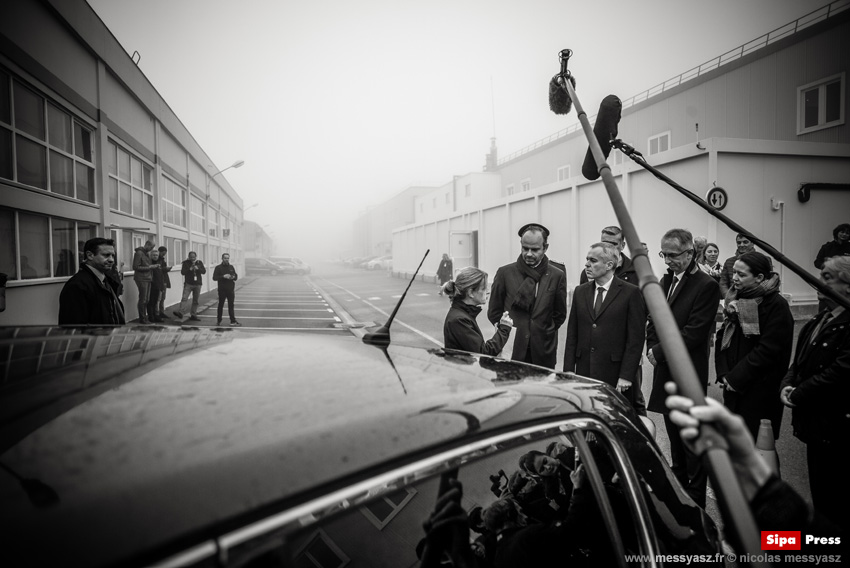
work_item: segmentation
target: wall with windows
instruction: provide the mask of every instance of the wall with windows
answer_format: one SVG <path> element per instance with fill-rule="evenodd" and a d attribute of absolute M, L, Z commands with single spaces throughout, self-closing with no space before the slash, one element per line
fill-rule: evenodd
<path fill-rule="evenodd" d="M 845 118 L 848 99 L 846 76 L 850 61 L 850 10 L 767 46 L 624 110 L 618 136 L 635 147 L 652 165 L 702 198 L 714 185 L 725 187 L 730 199 L 724 213 L 815 274 L 812 262 L 819 246 L 832 239 L 832 227 L 848 219 L 850 192 L 846 188 L 819 192 L 804 204 L 797 199 L 797 191 L 804 182 L 847 184 L 850 179 L 850 129 Z M 601 227 L 618 224 L 601 181 L 588 182 L 580 173 L 588 143 L 580 129 L 529 150 L 500 165 L 494 175 L 500 176 L 501 198 L 495 202 L 469 203 L 455 211 L 441 205 L 440 196 L 451 183 L 418 200 L 416 223 L 394 230 L 394 272 L 411 275 L 424 248 L 439 246 L 445 235 L 430 235 L 421 228 L 442 227 L 446 218 L 456 227 L 478 230 L 479 266 L 492 274 L 501 265 L 514 261 L 520 250 L 516 230 L 528 221 L 539 220 L 551 230 L 549 257 L 566 263 L 570 286 L 577 285 L 587 247 L 598 240 Z M 657 253 L 661 234 L 674 226 L 684 227 L 717 243 L 724 259 L 735 252 L 733 231 L 614 149 L 608 161 L 643 241 L 647 243 L 656 275 L 666 270 Z M 816 301 L 814 292 L 791 272 L 780 268 L 784 292 L 791 295 L 792 303 L 810 304 Z M 553 124 L 559 126 L 563 117 L 553 117 Z M 590 108 L 595 101 L 581 101 Z"/>
<path fill-rule="evenodd" d="M 211 268 L 226 251 L 237 266 L 242 262 L 241 242 L 242 200 L 222 175 L 212 177 L 218 170 L 135 64 L 84 0 L 22 0 L 0 4 L 0 240 L 0 271 L 8 276 L 7 310 L 0 315 L 0 325 L 49 324 L 57 322 L 59 293 L 66 280 L 80 268 L 83 243 L 96 235 L 114 239 L 125 279 L 124 304 L 128 320 L 136 317 L 137 288 L 132 284 L 132 253 L 148 239 L 168 248 L 167 261 L 176 266 L 166 303 L 178 303 L 181 291 L 179 265 L 191 249 Z M 204 289 L 210 289 L 211 269 Z"/>

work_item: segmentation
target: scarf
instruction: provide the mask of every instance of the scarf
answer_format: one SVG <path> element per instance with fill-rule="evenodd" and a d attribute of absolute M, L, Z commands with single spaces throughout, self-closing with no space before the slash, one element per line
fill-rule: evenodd
<path fill-rule="evenodd" d="M 517 268 L 525 277 L 524 281 L 519 287 L 514 297 L 512 309 L 516 309 L 530 314 L 534 304 L 536 287 L 542 277 L 548 269 L 549 259 L 545 254 L 537 267 L 530 267 L 524 261 L 521 254 L 516 261 Z"/>
<path fill-rule="evenodd" d="M 760 335 L 760 328 L 758 314 L 758 306 L 763 300 L 765 296 L 778 292 L 780 287 L 780 281 L 778 273 L 772 273 L 770 278 L 763 280 L 756 288 L 739 292 L 734 288 L 730 288 L 724 300 L 724 317 L 721 344 L 721 351 L 728 348 L 736 327 L 739 325 L 745 337 Z"/>

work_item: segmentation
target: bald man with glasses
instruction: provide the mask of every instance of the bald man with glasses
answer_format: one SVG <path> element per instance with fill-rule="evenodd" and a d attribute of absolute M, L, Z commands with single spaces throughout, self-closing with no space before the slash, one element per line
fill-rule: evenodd
<path fill-rule="evenodd" d="M 671 229 L 662 237 L 659 255 L 663 259 L 668 269 L 661 281 L 662 288 L 696 371 L 704 393 L 706 391 L 709 373 L 709 336 L 715 331 L 715 317 L 720 297 L 720 290 L 717 282 L 701 270 L 695 261 L 693 235 L 685 229 Z M 706 502 L 706 473 L 698 457 L 685 446 L 678 434 L 678 427 L 670 421 L 665 402 L 664 384 L 673 379 L 665 354 L 651 317 L 647 326 L 647 357 L 654 367 L 653 383 L 648 406 L 648 410 L 664 414 L 665 425 L 670 441 L 672 470 L 691 497 L 703 508 Z"/>

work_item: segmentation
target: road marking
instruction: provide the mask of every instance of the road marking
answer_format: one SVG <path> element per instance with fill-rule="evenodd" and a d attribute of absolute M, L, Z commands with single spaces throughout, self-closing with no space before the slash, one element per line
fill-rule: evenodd
<path fill-rule="evenodd" d="M 415 294 L 420 297 L 427 296 L 431 296 L 431 294 L 427 293 L 418 293 L 420 294 Z"/>
<path fill-rule="evenodd" d="M 321 277 L 325 282 L 343 291 L 366 304 L 383 315 L 389 317 L 388 313 L 370 302 L 369 301 L 358 296 L 354 293 L 347 289 L 322 277 Z M 430 341 L 440 347 L 444 347 L 443 343 L 423 332 L 407 324 L 400 320 L 396 319 L 395 323 L 404 327 Z M 417 294 L 429 296 L 429 294 Z"/>
<path fill-rule="evenodd" d="M 381 300 L 381 297 L 372 297 L 368 298 L 368 300 L 373 301 Z"/>

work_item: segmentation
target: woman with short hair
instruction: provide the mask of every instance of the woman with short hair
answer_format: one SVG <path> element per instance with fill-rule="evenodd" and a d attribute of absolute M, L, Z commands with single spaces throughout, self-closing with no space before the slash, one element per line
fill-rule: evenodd
<path fill-rule="evenodd" d="M 773 271 L 770 259 L 762 253 L 749 252 L 740 256 L 733 265 L 732 285 L 724 301 L 724 321 L 717 333 L 715 347 L 715 361 L 717 380 L 724 389 L 723 403 L 731 410 L 742 416 L 753 437 L 757 439 L 761 419 L 771 419 L 774 440 L 779 436 L 783 407 L 777 395 L 780 384 L 789 366 L 792 351 L 794 319 L 787 302 L 780 292 L 779 275 Z"/>
<path fill-rule="evenodd" d="M 513 323 L 508 311 L 504 312 L 493 337 L 486 341 L 477 323 L 476 319 L 487 299 L 487 273 L 475 267 L 467 267 L 460 270 L 454 280 L 448 280 L 442 287 L 442 292 L 448 295 L 452 304 L 444 324 L 444 343 L 446 349 L 454 349 L 489 355 L 498 355 L 509 338 Z"/>

